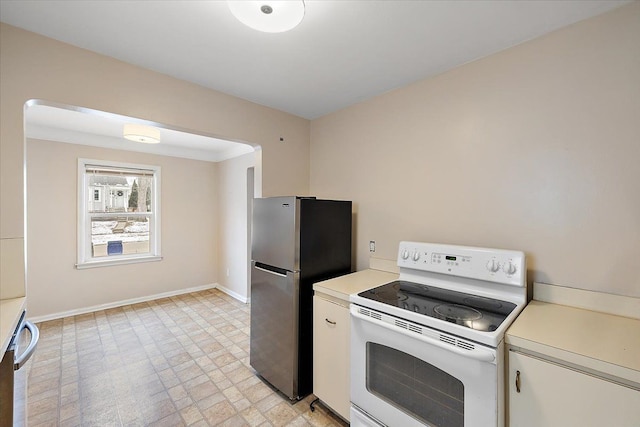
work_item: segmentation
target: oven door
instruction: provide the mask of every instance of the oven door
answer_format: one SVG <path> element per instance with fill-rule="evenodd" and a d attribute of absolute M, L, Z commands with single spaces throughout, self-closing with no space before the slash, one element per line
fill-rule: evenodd
<path fill-rule="evenodd" d="M 503 426 L 503 417 L 498 415 L 503 405 L 499 405 L 499 370 L 497 366 L 502 357 L 500 348 L 494 349 L 382 313 L 351 304 L 351 398 L 353 410 L 372 418 L 371 422 L 356 422 L 353 426 L 380 424 L 390 426 L 437 426 L 442 427 Z"/>

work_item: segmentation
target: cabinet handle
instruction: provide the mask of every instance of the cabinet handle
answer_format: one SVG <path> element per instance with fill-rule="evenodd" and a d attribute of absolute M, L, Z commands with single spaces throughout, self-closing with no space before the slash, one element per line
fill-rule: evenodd
<path fill-rule="evenodd" d="M 517 393 L 520 393 L 520 371 L 516 371 L 516 373 L 515 384 Z"/>
<path fill-rule="evenodd" d="M 336 325 L 336 322 L 332 321 L 327 318 L 325 318 L 325 321 L 330 324 L 332 325 Z"/>

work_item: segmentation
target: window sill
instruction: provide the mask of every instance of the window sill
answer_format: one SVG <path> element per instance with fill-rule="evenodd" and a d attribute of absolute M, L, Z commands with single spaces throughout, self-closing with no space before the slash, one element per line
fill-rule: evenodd
<path fill-rule="evenodd" d="M 76 269 L 85 269 L 121 265 L 141 263 L 161 261 L 164 258 L 161 256 L 142 256 L 138 257 L 132 257 L 115 259 L 111 259 L 95 261 L 90 261 L 76 264 Z"/>

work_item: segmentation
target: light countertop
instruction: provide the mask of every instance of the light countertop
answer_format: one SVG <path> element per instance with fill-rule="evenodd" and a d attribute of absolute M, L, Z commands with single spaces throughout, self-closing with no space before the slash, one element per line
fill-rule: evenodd
<path fill-rule="evenodd" d="M 20 319 L 21 314 L 24 309 L 26 301 L 25 297 L 5 299 L 0 300 L 0 340 L 2 340 L 2 345 L 0 355 L 4 355 L 5 352 L 9 344 L 14 331 Z"/>
<path fill-rule="evenodd" d="M 349 295 L 361 292 L 398 279 L 398 274 L 385 271 L 370 269 L 361 271 L 313 284 L 313 288 L 316 293 L 321 293 L 337 299 L 347 303 L 349 302 Z"/>
<path fill-rule="evenodd" d="M 507 331 L 506 342 L 510 345 L 571 364 L 634 383 L 640 387 L 640 320 L 563 305 L 533 300 L 527 306 Z"/>

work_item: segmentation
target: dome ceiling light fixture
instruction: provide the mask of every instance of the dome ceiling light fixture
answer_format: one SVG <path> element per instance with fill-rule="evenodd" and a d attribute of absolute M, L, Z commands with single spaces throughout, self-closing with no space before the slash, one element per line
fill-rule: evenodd
<path fill-rule="evenodd" d="M 160 142 L 160 130 L 154 127 L 137 124 L 125 124 L 123 131 L 123 137 L 126 139 L 137 142 L 151 144 L 156 144 Z"/>
<path fill-rule="evenodd" d="M 229 8 L 232 13 L 239 21 L 253 29 L 264 32 L 273 33 L 278 33 L 288 31 L 297 26 L 303 19 L 305 12 L 304 0 L 292 0 L 274 1 L 268 0 L 258 1 L 236 0 L 228 0 L 227 3 Z"/>

